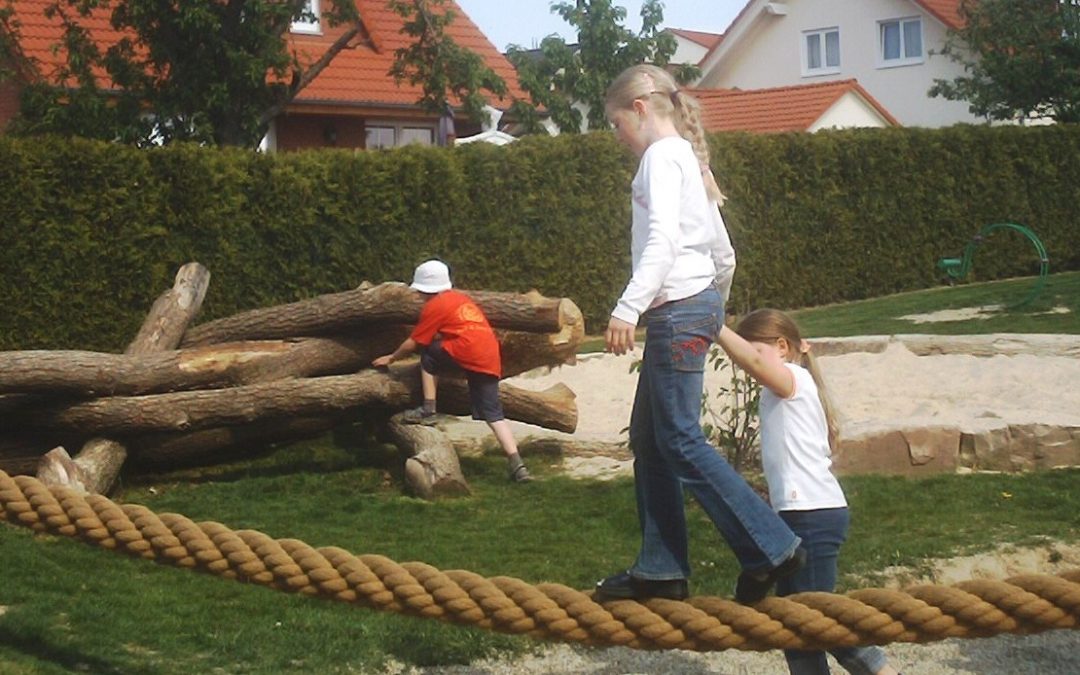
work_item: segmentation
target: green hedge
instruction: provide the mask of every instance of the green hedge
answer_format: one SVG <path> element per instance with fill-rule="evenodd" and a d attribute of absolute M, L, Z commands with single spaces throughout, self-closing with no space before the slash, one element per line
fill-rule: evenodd
<path fill-rule="evenodd" d="M 505 147 L 474 144 L 449 150 L 417 147 L 377 152 L 319 151 L 272 155 L 184 146 L 142 150 L 81 140 L 0 138 L 0 349 L 69 348 L 120 350 L 132 338 L 154 298 L 168 288 L 179 265 L 195 259 L 210 268 L 211 283 L 201 320 L 373 282 L 408 279 L 416 262 L 437 255 L 452 265 L 458 286 L 572 297 L 582 308 L 593 331 L 601 328 L 629 273 L 629 185 L 635 161 L 605 132 L 576 137 L 530 138 Z M 724 210 L 740 259 L 733 302 L 739 307 L 814 305 L 936 285 L 938 258 L 958 254 L 980 226 L 1007 220 L 1030 226 L 1046 244 L 1054 271 L 1080 268 L 1080 232 L 1076 217 L 1080 194 L 1080 127 L 958 127 L 942 130 L 864 130 L 764 136 L 729 134 L 713 137 L 713 166 L 730 200 Z M 986 244 L 975 260 L 975 272 L 982 278 L 1030 273 L 1034 256 L 1025 243 L 1004 233 Z"/>

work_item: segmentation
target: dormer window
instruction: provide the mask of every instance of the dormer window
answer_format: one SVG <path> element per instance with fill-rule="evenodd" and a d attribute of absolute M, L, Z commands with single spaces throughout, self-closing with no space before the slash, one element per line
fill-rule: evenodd
<path fill-rule="evenodd" d="M 889 67 L 922 63 L 924 59 L 922 33 L 922 23 L 919 17 L 904 19 L 898 19 L 879 22 L 879 67 Z"/>
<path fill-rule="evenodd" d="M 303 11 L 299 18 L 293 21 L 290 28 L 291 32 L 295 33 L 304 34 L 321 35 L 322 31 L 320 23 L 320 0 L 306 0 Z"/>
<path fill-rule="evenodd" d="M 839 27 L 833 27 L 803 32 L 802 36 L 803 42 L 803 59 L 802 66 L 803 76 L 810 76 L 840 73 L 840 52 Z"/>

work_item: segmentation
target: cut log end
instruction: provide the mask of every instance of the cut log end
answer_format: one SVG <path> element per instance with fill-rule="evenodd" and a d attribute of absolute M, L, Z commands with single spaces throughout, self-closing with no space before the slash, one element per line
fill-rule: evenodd
<path fill-rule="evenodd" d="M 37 477 L 45 486 L 61 486 L 70 488 L 80 494 L 88 494 L 82 470 L 74 461 L 64 447 L 58 445 L 41 457 L 38 463 L 37 472 Z"/>

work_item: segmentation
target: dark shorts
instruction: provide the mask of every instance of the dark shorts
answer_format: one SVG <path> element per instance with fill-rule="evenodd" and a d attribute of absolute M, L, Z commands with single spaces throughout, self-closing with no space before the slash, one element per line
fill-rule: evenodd
<path fill-rule="evenodd" d="M 420 349 L 422 370 L 435 376 L 448 371 L 460 371 L 465 374 L 468 385 L 472 418 L 487 422 L 496 422 L 506 418 L 499 397 L 499 378 L 492 375 L 469 370 L 461 367 L 443 347 L 441 340 L 436 339 L 429 345 Z"/>

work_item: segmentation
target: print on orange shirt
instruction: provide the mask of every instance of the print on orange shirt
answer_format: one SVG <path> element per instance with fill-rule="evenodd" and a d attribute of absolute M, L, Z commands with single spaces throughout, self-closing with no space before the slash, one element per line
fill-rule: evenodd
<path fill-rule="evenodd" d="M 501 357 L 498 341 L 482 310 L 465 294 L 455 290 L 446 290 L 427 301 L 421 311 L 418 323 L 411 334 L 412 339 L 421 345 L 428 346 L 437 337 L 442 338 L 444 350 L 463 368 L 473 371 L 501 377 Z"/>

